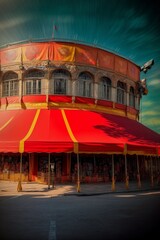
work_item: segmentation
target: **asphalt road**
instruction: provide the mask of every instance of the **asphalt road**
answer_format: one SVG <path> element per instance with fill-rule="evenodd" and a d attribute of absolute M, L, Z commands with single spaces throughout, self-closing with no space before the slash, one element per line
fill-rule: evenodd
<path fill-rule="evenodd" d="M 56 240 L 101 240 L 105 239 L 110 240 L 124 240 L 141 239 L 147 237 L 152 240 L 156 235 L 159 239 L 160 233 L 160 191 L 154 191 L 150 192 L 132 193 L 117 194 L 119 193 L 91 196 L 59 196 L 55 197 L 47 195 L 41 194 L 6 196 L 0 196 L 0 239 L 3 240 Z"/>

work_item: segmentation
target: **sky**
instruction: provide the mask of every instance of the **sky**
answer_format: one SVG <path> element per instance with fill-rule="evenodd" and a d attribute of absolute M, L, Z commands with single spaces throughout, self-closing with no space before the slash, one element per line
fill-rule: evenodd
<path fill-rule="evenodd" d="M 0 48 L 9 44 L 27 41 L 44 41 L 48 40 L 73 41 L 105 49 L 128 59 L 141 66 L 149 60 L 154 58 L 154 64 L 150 70 L 145 74 L 141 71 L 141 79 L 146 78 L 148 89 L 149 91 L 147 95 L 142 96 L 140 107 L 140 122 L 160 134 L 160 45 L 160 14 L 158 1 L 153 0 L 151 1 L 147 0 L 143 1 L 137 0 L 114 0 L 110 1 L 106 0 L 0 0 Z"/>

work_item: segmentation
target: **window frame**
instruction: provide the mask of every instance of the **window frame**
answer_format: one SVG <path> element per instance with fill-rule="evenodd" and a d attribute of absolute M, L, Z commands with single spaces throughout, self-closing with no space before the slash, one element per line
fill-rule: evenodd
<path fill-rule="evenodd" d="M 2 84 L 2 97 L 17 96 L 19 93 L 19 87 L 18 74 L 14 72 L 6 72 L 4 76 L 3 75 Z"/>
<path fill-rule="evenodd" d="M 90 73 L 86 72 L 81 72 L 78 77 L 78 94 L 79 96 L 88 97 L 93 97 L 93 77 Z"/>
<path fill-rule="evenodd" d="M 99 94 L 99 99 L 110 100 L 111 100 L 111 92 L 112 82 L 110 78 L 104 76 L 100 78 L 99 87 L 99 92 L 98 90 Z"/>
<path fill-rule="evenodd" d="M 133 107 L 134 109 L 135 107 L 135 94 L 134 89 L 131 85 L 130 87 L 129 94 L 129 106 Z"/>
<path fill-rule="evenodd" d="M 68 86 L 71 79 L 70 71 L 69 73 L 67 70 L 63 69 L 57 69 L 53 71 L 51 75 L 51 79 L 49 81 L 49 92 L 50 94 L 61 95 L 67 95 L 67 94 L 69 91 L 69 86 Z"/>
<path fill-rule="evenodd" d="M 42 91 L 42 79 L 44 78 L 45 72 L 37 69 L 33 69 L 29 71 L 28 71 L 25 76 L 24 79 L 23 90 L 23 94 L 26 95 L 40 95 Z"/>
<path fill-rule="evenodd" d="M 117 84 L 117 103 L 121 104 L 125 104 L 126 102 L 125 96 L 126 92 L 126 88 L 125 83 L 124 83 L 120 81 L 118 81 Z"/>

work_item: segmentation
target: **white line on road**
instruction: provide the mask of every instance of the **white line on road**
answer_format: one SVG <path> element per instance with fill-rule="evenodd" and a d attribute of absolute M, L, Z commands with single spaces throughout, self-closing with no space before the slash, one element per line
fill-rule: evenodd
<path fill-rule="evenodd" d="M 56 240 L 56 222 L 51 220 L 50 223 L 49 233 L 48 240 Z"/>
<path fill-rule="evenodd" d="M 19 197 L 23 195 L 16 195 L 18 196 L 14 196 L 9 199 L 14 199 Z"/>

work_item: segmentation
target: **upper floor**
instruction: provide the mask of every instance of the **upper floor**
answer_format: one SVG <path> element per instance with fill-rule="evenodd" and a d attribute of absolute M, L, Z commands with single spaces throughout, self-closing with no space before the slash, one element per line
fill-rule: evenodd
<path fill-rule="evenodd" d="M 120 108 L 129 107 L 136 111 L 136 119 L 139 111 L 140 101 L 142 94 L 147 94 L 147 89 L 145 83 L 140 80 L 140 70 L 135 64 L 121 57 L 103 50 L 79 45 L 64 43 L 33 43 L 33 44 L 18 46 L 1 50 L 1 64 L 0 87 L 0 94 L 1 102 L 0 109 L 7 109 L 7 106 L 4 100 L 13 97 L 17 97 L 21 100 L 25 96 L 45 95 L 48 102 L 48 96 L 53 95 L 72 96 L 72 103 L 74 103 L 76 97 L 91 98 L 95 104 L 101 100 L 112 103 L 113 103 L 113 109 L 116 103 L 124 106 Z M 13 53 L 17 50 L 17 55 Z"/>

